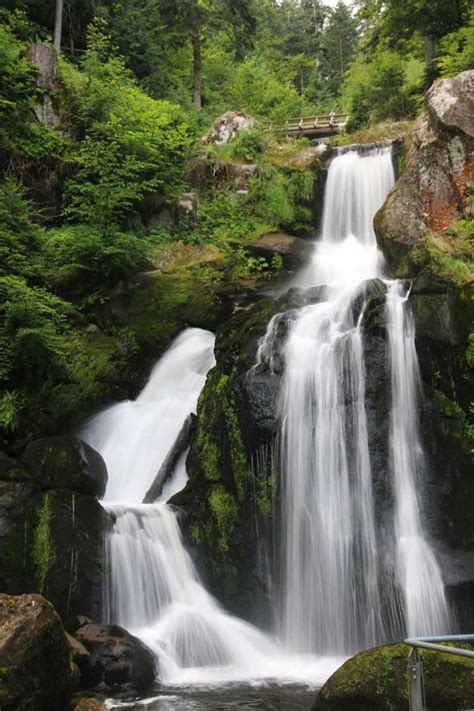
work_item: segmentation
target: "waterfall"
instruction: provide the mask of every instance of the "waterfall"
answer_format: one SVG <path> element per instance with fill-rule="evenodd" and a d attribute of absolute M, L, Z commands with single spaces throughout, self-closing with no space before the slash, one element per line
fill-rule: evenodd
<path fill-rule="evenodd" d="M 280 563 L 272 578 L 277 623 L 274 638 L 226 612 L 206 590 L 183 542 L 177 512 L 165 501 L 186 484 L 186 452 L 182 453 L 156 504 L 141 504 L 190 413 L 196 411 L 198 397 L 214 359 L 214 335 L 196 328 L 183 331 L 154 368 L 145 387 L 136 400 L 119 403 L 91 418 L 80 435 L 104 456 L 109 474 L 105 505 L 112 521 L 106 544 L 108 578 L 106 620 L 126 626 L 155 652 L 162 684 L 200 684 L 271 679 L 321 683 L 340 663 L 343 656 L 394 638 L 401 628 L 393 620 L 401 620 L 409 634 L 448 633 L 450 622 L 441 573 L 422 520 L 423 457 L 417 419 L 419 381 L 413 322 L 406 306 L 407 293 L 402 283 L 384 280 L 388 288 L 386 307 L 391 383 L 390 434 L 390 467 L 386 474 L 392 485 L 394 508 L 390 527 L 393 561 L 389 561 L 377 530 L 367 415 L 363 321 L 368 279 L 383 278 L 381 255 L 377 248 L 371 220 L 395 181 L 389 148 L 360 154 L 353 150 L 336 157 L 330 165 L 325 196 L 322 236 L 315 244 L 312 260 L 297 278 L 300 288 L 319 286 L 319 301 L 273 317 L 259 346 L 254 369 L 273 366 L 273 342 L 281 326 L 288 329 L 280 404 L 281 430 L 279 439 L 281 484 L 278 539 L 281 545 Z M 254 469 L 263 466 L 255 453 Z"/>
<path fill-rule="evenodd" d="M 276 604 L 278 633 L 290 649 L 305 653 L 346 654 L 381 643 L 391 636 L 391 628 L 382 601 L 385 575 L 376 529 L 365 402 L 365 373 L 362 342 L 363 293 L 365 280 L 382 276 L 382 258 L 377 248 L 372 223 L 374 214 L 382 204 L 394 181 L 390 149 L 377 149 L 363 156 L 353 150 L 335 158 L 330 165 L 325 197 L 322 237 L 316 244 L 312 261 L 299 277 L 301 287 L 325 285 L 325 301 L 302 308 L 289 329 L 285 351 L 285 371 L 281 401 L 282 441 L 281 467 L 282 479 L 280 532 L 282 543 L 279 599 Z M 401 588 L 405 606 L 407 630 L 419 633 L 446 632 L 447 609 L 439 567 L 422 530 L 421 515 L 416 497 L 413 468 L 420 448 L 416 435 L 415 381 L 416 359 L 412 329 L 403 310 L 397 311 L 391 288 L 387 307 L 391 315 L 390 337 L 392 360 L 392 482 L 396 503 L 394 528 L 396 539 L 396 587 Z M 259 354 L 260 359 L 269 351 L 268 338 Z M 406 421 L 402 414 L 410 407 Z"/>
<path fill-rule="evenodd" d="M 407 295 L 402 283 L 395 282 L 390 286 L 386 306 L 388 320 L 392 389 L 392 404 L 390 418 L 390 441 L 391 463 L 395 492 L 395 517 L 394 524 L 397 566 L 399 573 L 406 619 L 406 629 L 410 636 L 449 632 L 451 624 L 442 578 L 437 562 L 421 525 L 419 494 L 423 480 L 424 457 L 418 430 L 417 404 L 420 382 L 415 344 L 414 324 L 410 312 L 405 310 Z"/>
<path fill-rule="evenodd" d="M 188 329 L 178 337 L 154 368 L 146 385 L 135 401 L 124 401 L 104 410 L 88 422 L 81 435 L 89 444 L 102 454 L 110 474 L 106 495 L 106 500 L 132 503 L 141 503 L 159 468 L 175 441 L 186 417 L 196 411 L 197 401 L 209 370 L 215 363 L 213 351 L 215 338 L 212 333 L 198 329 Z M 178 481 L 185 479 L 184 462 L 180 462 Z"/>
<path fill-rule="evenodd" d="M 144 389 L 134 402 L 125 402 L 112 406 L 90 420 L 80 435 L 101 453 L 107 465 L 109 476 L 105 505 L 113 523 L 106 539 L 106 567 L 108 575 L 105 606 L 105 621 L 120 624 L 144 641 L 157 657 L 160 680 L 164 685 L 209 684 L 267 678 L 310 681 L 319 685 L 341 664 L 341 658 L 288 657 L 275 640 L 249 624 L 228 614 L 206 590 L 184 545 L 176 512 L 166 503 L 166 499 L 186 484 L 185 455 L 180 458 L 170 481 L 166 482 L 159 502 L 155 504 L 140 504 L 190 411 L 195 412 L 198 398 L 208 371 L 214 364 L 214 334 L 198 329 L 188 329 L 179 336 L 154 368 Z"/>

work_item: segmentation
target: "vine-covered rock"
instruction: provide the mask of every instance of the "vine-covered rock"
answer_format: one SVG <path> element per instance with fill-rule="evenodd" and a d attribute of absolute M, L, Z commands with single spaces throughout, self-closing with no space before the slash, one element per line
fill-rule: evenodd
<path fill-rule="evenodd" d="M 408 707 L 407 674 L 408 655 L 410 650 L 406 645 L 399 644 L 374 648 L 356 655 L 350 659 L 331 676 L 317 696 L 313 711 L 402 711 L 406 711 Z M 474 702 L 474 660 L 425 650 L 420 650 L 424 667 L 427 708 L 439 711 L 447 709 L 470 708 Z"/>
<path fill-rule="evenodd" d="M 63 711 L 68 708 L 71 692 L 71 670 L 69 649 L 61 622 L 52 605 L 39 595 L 25 595 L 14 597 L 2 594 L 0 598 L 0 708 L 4 711 Z"/>

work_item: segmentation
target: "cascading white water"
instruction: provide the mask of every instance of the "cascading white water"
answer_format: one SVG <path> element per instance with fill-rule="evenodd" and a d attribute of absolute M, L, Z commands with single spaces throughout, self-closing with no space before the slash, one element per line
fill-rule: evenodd
<path fill-rule="evenodd" d="M 105 500 L 132 503 L 141 503 L 159 468 L 176 439 L 186 417 L 196 411 L 197 401 L 209 370 L 214 364 L 214 334 L 200 329 L 188 329 L 177 338 L 152 371 L 148 383 L 135 401 L 124 401 L 104 410 L 90 420 L 81 435 L 91 446 L 101 453 L 107 465 L 110 476 Z M 181 462 L 181 481 L 184 473 L 184 462 Z"/>
<path fill-rule="evenodd" d="M 325 301 L 302 308 L 290 327 L 285 354 L 286 366 L 281 403 L 282 433 L 282 507 L 281 518 L 282 559 L 280 598 L 277 608 L 277 626 L 284 642 L 296 651 L 342 654 L 379 644 L 389 635 L 381 599 L 381 565 L 376 532 L 365 405 L 365 379 L 361 326 L 363 306 L 354 314 L 353 304 L 367 279 L 381 276 L 381 255 L 377 249 L 372 220 L 394 182 L 390 148 L 361 155 L 354 151 L 338 156 L 331 162 L 325 196 L 322 239 L 315 245 L 313 260 L 300 276 L 300 287 L 326 285 Z M 421 533 L 420 510 L 411 504 L 407 481 L 410 462 L 402 463 L 394 456 L 393 483 L 397 505 L 397 575 L 407 605 L 408 628 L 421 632 L 443 632 L 447 612 L 440 573 L 434 556 Z M 418 554 L 406 555 L 405 535 L 418 537 Z M 393 452 L 409 432 L 398 425 L 392 438 Z M 413 562 L 424 548 L 426 563 L 417 569 Z M 423 605 L 426 609 L 423 618 L 429 620 L 427 627 L 415 618 Z M 396 394 L 392 411 L 404 409 Z M 411 439 L 403 442 L 408 450 L 418 444 Z M 394 393 L 399 384 L 400 373 L 393 382 Z M 391 337 L 399 349 L 399 333 Z M 410 535 L 403 527 L 411 520 Z M 441 594 L 427 592 L 434 586 Z M 411 417 L 417 419 L 414 405 Z"/>
<path fill-rule="evenodd" d="M 81 436 L 101 453 L 107 465 L 109 476 L 105 505 L 114 523 L 105 542 L 108 573 L 106 620 L 121 624 L 145 642 L 158 658 L 160 679 L 163 684 L 213 684 L 217 682 L 246 681 L 268 677 L 322 683 L 340 663 L 340 659 L 290 658 L 283 653 L 277 642 L 249 624 L 226 613 L 205 589 L 184 546 L 176 514 L 165 502 L 167 497 L 182 488 L 186 481 L 184 456 L 179 460 L 171 480 L 166 483 L 159 502 L 155 504 L 139 504 L 179 432 L 187 415 L 196 409 L 197 401 L 208 371 L 214 364 L 214 335 L 199 329 L 189 329 L 178 337 L 154 369 L 145 388 L 135 402 L 119 403 L 91 419 Z"/>
<path fill-rule="evenodd" d="M 392 403 L 390 421 L 391 464 L 395 490 L 395 534 L 397 565 L 403 597 L 407 631 L 410 636 L 450 632 L 451 622 L 443 582 L 438 564 L 421 525 L 419 492 L 423 477 L 424 457 L 419 435 L 417 408 L 420 379 L 415 344 L 415 336 L 413 320 L 410 312 L 405 310 L 407 295 L 403 283 L 395 282 L 390 286 L 386 304 L 389 338 L 392 386 Z"/>
<path fill-rule="evenodd" d="M 164 501 L 186 484 L 185 453 L 181 457 L 157 504 L 140 504 L 174 442 L 187 415 L 194 410 L 207 373 L 214 363 L 212 334 L 194 328 L 183 333 L 156 366 L 138 399 L 111 407 L 91 420 L 81 435 L 104 456 L 109 472 L 106 505 L 114 522 L 106 542 L 109 570 L 108 620 L 122 624 L 148 644 L 159 659 L 161 681 L 166 684 L 194 684 L 274 678 L 322 682 L 342 659 L 314 657 L 307 654 L 342 655 L 378 643 L 388 636 L 381 598 L 381 559 L 375 525 L 366 413 L 362 322 L 364 281 L 381 275 L 381 261 L 372 227 L 372 218 L 394 181 L 389 149 L 362 156 L 353 151 L 336 158 L 331 164 L 326 191 L 323 236 L 315 246 L 313 260 L 298 278 L 301 287 L 324 285 L 324 301 L 304 307 L 291 318 L 285 356 L 286 366 L 281 403 L 282 425 L 282 506 L 280 526 L 283 553 L 277 627 L 281 644 L 248 624 L 226 613 L 204 588 L 184 546 L 175 512 Z M 416 495 L 420 457 L 416 423 L 416 390 L 417 368 L 412 325 L 403 308 L 404 296 L 391 285 L 387 302 L 392 373 L 391 449 L 395 515 L 396 574 L 410 633 L 446 632 L 448 616 L 441 574 L 420 521 L 420 504 Z M 272 341 L 281 318 L 273 318 L 258 353 L 258 363 L 272 364 Z"/>

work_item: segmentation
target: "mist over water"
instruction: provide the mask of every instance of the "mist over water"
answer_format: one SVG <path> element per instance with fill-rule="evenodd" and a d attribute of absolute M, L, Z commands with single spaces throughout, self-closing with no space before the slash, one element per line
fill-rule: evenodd
<path fill-rule="evenodd" d="M 114 521 L 107 539 L 107 620 L 121 624 L 143 640 L 159 658 L 160 682 L 171 687 L 235 684 L 261 684 L 264 679 L 320 685 L 349 654 L 404 634 L 448 633 L 450 622 L 441 573 L 423 525 L 419 490 L 423 484 L 423 457 L 417 425 L 419 382 L 413 323 L 407 308 L 405 286 L 390 280 L 386 304 L 392 402 L 386 404 L 390 425 L 390 478 L 395 503 L 391 521 L 392 570 L 387 571 L 376 527 L 366 406 L 366 377 L 362 321 L 367 279 L 382 278 L 382 257 L 377 248 L 371 221 L 395 181 L 389 148 L 362 155 L 354 151 L 338 156 L 331 162 L 326 189 L 322 236 L 315 244 L 312 261 L 297 278 L 301 289 L 324 284 L 324 301 L 301 308 L 291 323 L 284 352 L 285 366 L 280 402 L 281 434 L 281 507 L 277 513 L 280 542 L 279 562 L 273 573 L 275 628 L 273 637 L 228 614 L 204 587 L 184 545 L 176 512 L 165 501 L 186 485 L 185 453 L 181 456 L 172 477 L 166 482 L 158 504 L 141 503 L 189 413 L 194 411 L 209 368 L 214 367 L 214 334 L 190 328 L 178 337 L 153 370 L 145 388 L 135 401 L 119 403 L 91 419 L 81 436 L 103 455 L 110 473 L 105 504 Z M 271 369 L 278 316 L 272 319 L 258 351 L 256 367 L 267 364 Z M 384 588 L 388 577 L 392 587 Z"/>

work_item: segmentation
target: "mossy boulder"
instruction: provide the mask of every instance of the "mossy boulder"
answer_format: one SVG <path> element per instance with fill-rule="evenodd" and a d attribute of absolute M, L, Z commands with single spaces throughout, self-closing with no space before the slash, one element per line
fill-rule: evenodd
<path fill-rule="evenodd" d="M 407 667 L 410 648 L 403 644 L 395 644 L 371 649 L 354 656 L 332 675 L 320 691 L 313 707 L 313 711 L 402 711 L 408 711 Z M 474 703 L 474 660 L 425 650 L 420 650 L 424 668 L 427 709 L 442 711 L 449 709 L 471 708 Z"/>
<path fill-rule="evenodd" d="M 25 595 L 14 597 L 2 594 L 0 598 L 0 708 L 4 711 L 63 711 L 68 708 L 71 694 L 71 673 L 69 649 L 61 622 L 52 605 L 39 595 Z"/>
<path fill-rule="evenodd" d="M 67 487 L 66 482 L 71 470 L 64 466 L 68 459 L 52 463 L 51 457 L 56 448 L 44 447 L 44 439 L 38 446 L 38 454 L 45 453 L 45 461 L 40 456 L 34 468 L 33 444 L 26 459 L 30 465 L 29 472 L 17 461 L 2 459 L 2 470 L 5 480 L 0 479 L 0 589 L 12 595 L 36 592 L 44 593 L 63 617 L 82 612 L 97 617 L 101 617 L 102 593 L 103 538 L 107 523 L 107 515 L 94 496 Z M 105 467 L 102 459 L 89 447 L 89 457 L 79 465 L 83 468 L 73 470 L 69 483 L 78 482 L 80 488 L 92 489 L 97 493 L 97 481 L 103 482 L 103 477 L 92 483 L 83 470 L 92 463 L 97 465 L 99 473 L 103 474 Z M 62 485 L 61 488 L 44 490 L 43 486 Z M 78 451 L 73 439 L 72 453 L 77 455 Z M 42 476 L 49 460 L 48 475 Z M 74 455 L 73 464 L 78 465 L 78 459 Z"/>
<path fill-rule="evenodd" d="M 86 443 L 75 437 L 52 437 L 38 440 L 29 445 L 21 456 L 20 460 L 24 467 L 29 473 L 32 481 L 38 484 L 42 490 L 59 489 L 64 489 L 101 498 L 104 494 L 107 484 L 108 477 L 105 463 L 100 454 Z"/>

